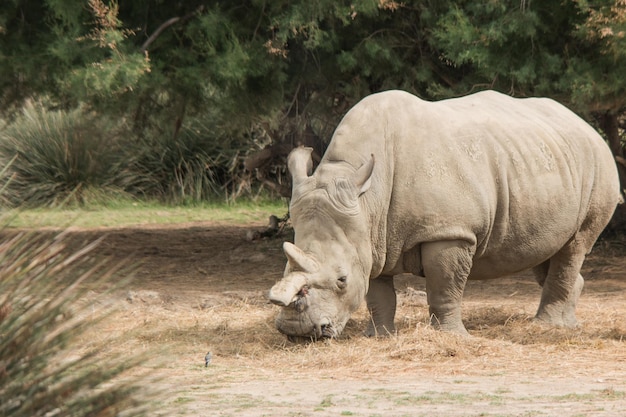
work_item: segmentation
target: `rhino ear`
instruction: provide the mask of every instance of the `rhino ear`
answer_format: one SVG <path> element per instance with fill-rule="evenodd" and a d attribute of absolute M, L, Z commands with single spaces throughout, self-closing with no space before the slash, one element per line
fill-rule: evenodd
<path fill-rule="evenodd" d="M 294 269 L 299 270 L 304 272 L 313 273 L 319 271 L 319 265 L 317 261 L 311 256 L 302 251 L 302 250 L 293 244 L 289 242 L 284 242 L 283 247 L 284 252 L 288 259 L 290 266 Z"/>
<path fill-rule="evenodd" d="M 369 189 L 371 185 L 371 179 L 375 163 L 375 159 L 374 154 L 371 154 L 371 158 L 357 170 L 354 177 L 354 181 L 356 185 L 360 195 Z"/>
<path fill-rule="evenodd" d="M 312 168 L 313 164 L 311 155 L 313 148 L 300 146 L 291 151 L 288 157 L 288 169 L 292 176 L 294 186 L 310 176 L 312 172 Z"/>

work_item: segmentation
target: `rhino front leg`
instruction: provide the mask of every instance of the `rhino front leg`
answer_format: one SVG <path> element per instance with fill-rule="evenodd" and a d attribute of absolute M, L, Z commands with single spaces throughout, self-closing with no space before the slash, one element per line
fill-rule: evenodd
<path fill-rule="evenodd" d="M 472 264 L 474 248 L 465 241 L 442 241 L 422 244 L 422 263 L 425 277 L 431 323 L 435 328 L 463 335 L 469 335 L 462 322 L 461 311 L 461 303 L 464 290 Z"/>
<path fill-rule="evenodd" d="M 371 280 L 366 298 L 367 306 L 371 316 L 370 323 L 366 332 L 366 336 L 371 337 L 386 336 L 395 334 L 395 328 L 394 323 L 396 308 L 396 296 L 393 279 L 393 276 L 380 276 Z"/>

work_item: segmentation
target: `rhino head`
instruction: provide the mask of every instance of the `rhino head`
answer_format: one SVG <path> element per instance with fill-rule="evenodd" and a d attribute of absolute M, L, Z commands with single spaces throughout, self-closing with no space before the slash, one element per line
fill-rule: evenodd
<path fill-rule="evenodd" d="M 360 203 L 360 197 L 370 186 L 374 162 L 374 157 L 357 169 L 343 161 L 323 162 L 311 176 L 311 148 L 297 148 L 289 155 L 288 164 L 293 184 L 290 213 L 295 234 L 295 244 L 284 242 L 283 249 L 288 260 L 283 278 L 272 287 L 269 294 L 270 301 L 282 308 L 276 320 L 278 330 L 290 337 L 321 338 L 336 337 L 341 333 L 352 312 L 358 308 L 367 293 L 372 263 L 369 220 Z"/>

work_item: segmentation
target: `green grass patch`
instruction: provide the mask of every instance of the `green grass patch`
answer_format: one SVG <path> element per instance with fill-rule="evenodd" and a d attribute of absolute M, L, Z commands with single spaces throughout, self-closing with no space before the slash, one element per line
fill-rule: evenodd
<path fill-rule="evenodd" d="M 269 216 L 273 214 L 282 217 L 288 210 L 287 203 L 283 201 L 265 201 L 261 202 L 245 201 L 230 204 L 226 203 L 209 203 L 190 206 L 171 206 L 155 203 L 123 201 L 119 201 L 111 204 L 82 208 L 60 209 L 28 209 L 5 212 L 3 217 L 8 218 L 9 227 L 20 228 L 65 227 L 72 226 L 88 228 L 103 227 L 118 227 L 148 225 L 161 225 L 208 221 L 221 222 L 233 224 L 245 224 L 258 222 L 266 223 Z"/>
<path fill-rule="evenodd" d="M 326 408 L 330 407 L 334 405 L 332 401 L 332 395 L 327 395 L 321 402 L 319 407 Z"/>
<path fill-rule="evenodd" d="M 193 401 L 191 398 L 187 397 L 179 397 L 174 400 L 174 401 L 176 404 L 180 404 L 187 403 Z"/>

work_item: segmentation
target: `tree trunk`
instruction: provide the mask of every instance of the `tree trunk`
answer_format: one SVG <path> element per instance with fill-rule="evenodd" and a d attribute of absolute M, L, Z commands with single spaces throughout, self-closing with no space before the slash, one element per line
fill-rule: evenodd
<path fill-rule="evenodd" d="M 611 111 L 608 111 L 601 116 L 600 121 L 601 127 L 605 134 L 610 148 L 614 156 L 618 171 L 620 182 L 620 188 L 623 194 L 626 187 L 626 162 L 625 153 L 621 138 L 619 126 L 619 114 Z M 610 229 L 616 230 L 626 230 L 626 204 L 622 204 L 618 206 L 609 226 Z"/>

